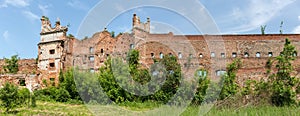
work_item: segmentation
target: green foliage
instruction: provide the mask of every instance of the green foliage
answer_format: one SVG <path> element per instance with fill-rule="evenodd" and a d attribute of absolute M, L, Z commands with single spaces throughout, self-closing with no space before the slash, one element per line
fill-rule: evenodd
<path fill-rule="evenodd" d="M 254 86 L 258 84 L 257 83 L 255 80 L 247 80 L 245 83 L 246 86 L 243 88 L 242 89 L 242 90 L 241 94 L 244 95 L 251 95 L 255 94 L 256 91 L 255 90 L 256 86 Z"/>
<path fill-rule="evenodd" d="M 72 68 L 68 70 L 63 73 L 63 71 L 60 71 L 59 80 L 59 88 L 61 88 L 65 90 L 66 90 L 66 94 L 69 94 L 69 98 L 73 99 L 80 100 L 80 97 L 76 88 L 76 86 L 74 78 L 74 69 Z M 62 91 L 61 89 L 60 91 Z"/>
<path fill-rule="evenodd" d="M 113 31 L 110 33 L 112 35 L 110 36 L 114 38 L 115 36 L 115 32 Z"/>
<path fill-rule="evenodd" d="M 283 50 L 280 56 L 276 57 L 277 65 L 276 63 L 277 73 L 275 74 L 276 75 L 271 77 L 272 89 L 272 97 L 271 95 L 272 103 L 278 106 L 291 105 L 296 103 L 295 97 L 296 99 L 296 93 L 294 89 L 293 91 L 293 88 L 296 84 L 297 81 L 295 77 L 291 76 L 291 72 L 293 71 L 292 61 L 295 60 L 295 56 L 294 54 L 296 53 L 295 46 L 292 45 L 289 39 L 286 39 L 285 42 Z"/>
<path fill-rule="evenodd" d="M 27 88 L 23 88 L 19 90 L 18 91 L 18 97 L 19 101 L 18 99 L 19 103 L 17 104 L 22 105 L 24 105 L 22 104 L 29 106 L 30 104 L 30 92 Z"/>
<path fill-rule="evenodd" d="M 66 89 L 62 88 L 60 88 L 56 90 L 56 99 L 55 97 L 56 101 L 61 102 L 67 102 L 70 98 L 71 97 L 69 93 Z"/>
<path fill-rule="evenodd" d="M 283 25 L 283 21 L 281 21 L 280 28 L 280 32 L 279 30 L 280 34 L 283 34 L 283 30 L 282 29 Z"/>
<path fill-rule="evenodd" d="M 195 73 L 195 77 L 199 77 L 198 85 L 196 91 L 194 98 L 192 102 L 192 103 L 196 105 L 200 105 L 204 100 L 205 98 L 206 93 L 207 95 L 207 90 L 209 86 L 210 81 L 211 82 L 208 78 L 207 75 L 198 75 L 198 71 L 200 71 L 204 72 L 206 70 L 201 69 L 203 70 L 199 69 L 201 70 L 197 70 Z"/>
<path fill-rule="evenodd" d="M 18 87 L 14 85 L 9 83 L 5 83 L 4 87 L 0 90 L 0 98 L 2 102 L 2 104 L 1 105 L 6 108 L 6 112 L 7 112 L 12 109 L 16 107 L 17 107 L 17 106 L 19 102 L 18 99 L 19 101 L 18 92 Z"/>
<path fill-rule="evenodd" d="M 265 33 L 266 25 L 262 25 L 264 26 L 261 26 L 261 34 L 264 35 Z"/>
<path fill-rule="evenodd" d="M 35 95 L 33 94 L 31 94 L 31 107 L 36 107 L 37 106 L 36 101 Z"/>
<path fill-rule="evenodd" d="M 176 57 L 167 55 L 162 59 L 158 62 L 163 65 L 165 69 L 166 78 L 165 82 L 162 86 L 161 89 L 154 94 L 154 99 L 158 101 L 161 101 L 165 103 L 175 94 L 180 84 L 180 82 L 182 79 L 181 69 L 180 65 L 177 61 Z"/>
<path fill-rule="evenodd" d="M 5 61 L 6 65 L 2 67 L 4 68 L 2 69 L 4 69 L 6 73 L 13 73 L 14 74 L 18 72 L 18 55 L 13 55 L 10 59 L 6 59 L 5 57 Z"/>
<path fill-rule="evenodd" d="M 220 99 L 222 100 L 229 96 L 234 95 L 238 92 L 238 85 L 236 83 L 236 74 L 237 70 L 241 67 L 241 63 L 240 59 L 235 59 L 232 63 L 227 66 L 227 74 L 222 76 L 222 81 L 220 82 L 223 82 L 223 87 L 220 94 Z"/>

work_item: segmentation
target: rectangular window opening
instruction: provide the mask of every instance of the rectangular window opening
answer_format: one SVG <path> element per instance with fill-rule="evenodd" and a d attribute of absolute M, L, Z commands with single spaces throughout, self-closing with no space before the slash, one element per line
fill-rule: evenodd
<path fill-rule="evenodd" d="M 20 79 L 19 82 L 20 80 L 19 84 L 20 82 L 20 86 L 26 86 L 25 79 Z"/>
<path fill-rule="evenodd" d="M 221 57 L 224 58 L 225 58 L 225 53 L 221 53 Z"/>
<path fill-rule="evenodd" d="M 215 53 L 213 52 L 211 52 L 211 56 L 212 58 L 215 57 Z"/>
<path fill-rule="evenodd" d="M 237 53 L 235 52 L 233 52 L 232 55 L 233 58 L 236 58 L 237 57 Z"/>
<path fill-rule="evenodd" d="M 51 63 L 49 64 L 51 68 L 54 68 L 55 67 L 55 63 Z"/>
<path fill-rule="evenodd" d="M 54 49 L 50 49 L 52 50 L 49 50 L 50 55 L 51 54 L 55 54 L 55 50 Z"/>

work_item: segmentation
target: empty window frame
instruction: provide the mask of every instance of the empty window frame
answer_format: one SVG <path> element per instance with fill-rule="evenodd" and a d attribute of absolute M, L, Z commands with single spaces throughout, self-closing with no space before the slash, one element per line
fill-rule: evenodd
<path fill-rule="evenodd" d="M 294 57 L 297 57 L 297 53 L 296 50 L 293 54 Z"/>
<path fill-rule="evenodd" d="M 26 86 L 25 79 L 20 79 L 19 81 L 19 85 L 22 86 Z"/>
<path fill-rule="evenodd" d="M 249 57 L 249 53 L 247 52 L 245 52 L 244 55 L 244 57 L 247 57 L 245 58 Z"/>
<path fill-rule="evenodd" d="M 161 51 L 160 53 L 160 57 L 161 59 L 165 56 L 164 55 Z"/>
<path fill-rule="evenodd" d="M 271 57 L 273 57 L 273 53 L 272 52 L 268 52 L 268 56 Z"/>
<path fill-rule="evenodd" d="M 193 54 L 189 54 L 189 58 L 193 58 Z"/>
<path fill-rule="evenodd" d="M 90 73 L 94 73 L 95 72 L 94 68 L 90 68 Z"/>
<path fill-rule="evenodd" d="M 94 53 L 94 48 L 92 47 L 90 47 L 89 50 L 90 53 Z"/>
<path fill-rule="evenodd" d="M 197 72 L 198 76 L 205 77 L 207 76 L 207 71 L 203 70 L 200 70 Z"/>
<path fill-rule="evenodd" d="M 211 52 L 211 56 L 212 58 L 215 57 L 215 53 L 213 52 Z"/>
<path fill-rule="evenodd" d="M 235 52 L 233 52 L 232 55 L 233 58 L 236 58 L 237 57 L 237 53 Z"/>
<path fill-rule="evenodd" d="M 130 44 L 130 49 L 134 49 L 134 44 Z"/>
<path fill-rule="evenodd" d="M 55 63 L 49 63 L 49 65 L 52 69 L 53 68 L 55 67 Z"/>
<path fill-rule="evenodd" d="M 89 59 L 89 61 L 94 61 L 94 56 L 90 56 Z"/>
<path fill-rule="evenodd" d="M 182 57 L 182 53 L 180 51 L 178 54 L 178 58 L 181 59 Z"/>
<path fill-rule="evenodd" d="M 100 53 L 104 53 L 104 50 L 102 49 L 101 48 Z"/>
<path fill-rule="evenodd" d="M 257 52 L 256 55 L 257 58 L 261 57 L 261 53 L 259 52 Z"/>
<path fill-rule="evenodd" d="M 49 51 L 50 54 L 55 54 L 55 49 L 52 49 L 50 50 Z"/>
<path fill-rule="evenodd" d="M 224 70 L 217 70 L 216 72 L 216 76 L 221 76 L 226 74 L 226 71 Z"/>
<path fill-rule="evenodd" d="M 154 53 L 151 53 L 151 58 L 155 58 L 155 57 Z"/>
<path fill-rule="evenodd" d="M 225 58 L 225 53 L 221 53 L 221 58 Z"/>
<path fill-rule="evenodd" d="M 201 52 L 199 55 L 200 58 L 203 58 L 203 54 Z"/>

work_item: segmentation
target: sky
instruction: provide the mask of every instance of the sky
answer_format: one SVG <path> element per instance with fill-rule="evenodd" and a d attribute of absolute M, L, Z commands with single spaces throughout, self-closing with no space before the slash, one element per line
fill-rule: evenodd
<path fill-rule="evenodd" d="M 101 31 L 106 27 L 108 31 L 123 32 L 130 32 L 132 24 L 132 14 L 135 13 L 139 16 L 142 22 L 146 21 L 148 16 L 151 20 L 151 33 L 165 33 L 172 32 L 176 34 L 194 35 L 195 34 L 212 34 L 205 31 L 208 27 L 203 25 L 204 30 L 199 30 L 191 20 L 186 16 L 194 17 L 205 22 L 211 19 L 217 27 L 219 34 L 261 34 L 260 27 L 266 25 L 265 34 L 278 34 L 280 29 L 285 33 L 300 33 L 300 0 L 213 0 L 197 0 L 203 6 L 199 7 L 190 6 L 187 2 L 189 0 L 180 0 L 183 2 L 172 2 L 176 0 L 156 0 L 159 1 L 167 1 L 174 6 L 180 7 L 181 13 L 164 8 L 149 6 L 127 9 L 123 8 L 129 0 L 122 0 L 124 3 L 117 4 L 116 0 L 105 0 L 111 3 L 103 6 L 104 0 L 1 0 L 0 1 L 0 58 L 6 57 L 7 58 L 13 55 L 18 54 L 20 58 L 37 58 L 37 45 L 40 40 L 41 23 L 40 18 L 44 15 L 50 18 L 53 25 L 59 17 L 62 25 L 69 25 L 69 29 L 68 34 L 72 34 L 79 39 L 83 38 L 86 36 L 91 37 L 96 31 Z M 210 18 L 203 17 L 195 12 L 199 10 L 205 11 Z M 118 11 L 118 14 L 107 22 L 109 15 L 116 13 L 112 11 Z M 280 28 L 281 22 L 283 22 L 282 28 Z M 106 8 L 103 10 L 98 10 L 102 8 Z M 205 23 L 200 23 L 204 25 Z"/>

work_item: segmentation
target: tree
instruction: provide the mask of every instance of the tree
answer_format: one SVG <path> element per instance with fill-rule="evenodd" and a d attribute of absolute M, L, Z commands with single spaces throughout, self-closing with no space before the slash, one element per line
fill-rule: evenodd
<path fill-rule="evenodd" d="M 282 29 L 283 25 L 283 21 L 281 21 L 280 28 L 280 32 L 279 30 L 280 34 L 283 34 L 283 30 Z"/>
<path fill-rule="evenodd" d="M 296 56 L 295 54 L 297 53 L 295 49 L 295 46 L 293 46 L 288 38 L 286 38 L 283 50 L 279 56 L 277 57 L 276 58 L 277 63 L 276 67 L 277 69 L 277 73 L 271 78 L 272 86 L 272 93 L 271 97 L 272 103 L 278 106 L 291 105 L 295 103 L 296 92 L 293 89 L 293 88 L 296 84 L 296 78 L 290 75 L 293 70 L 292 61 L 295 60 Z"/>
<path fill-rule="evenodd" d="M 236 81 L 236 76 L 237 70 L 241 67 L 241 63 L 240 59 L 237 59 L 232 62 L 234 63 L 232 63 L 227 66 L 227 74 L 222 76 L 222 78 L 223 80 L 219 82 L 223 82 L 223 87 L 220 94 L 220 99 L 222 100 L 229 96 L 234 95 L 237 93 L 238 89 L 238 84 L 237 86 L 235 79 Z"/>
<path fill-rule="evenodd" d="M 113 31 L 110 33 L 112 35 L 110 36 L 114 38 L 115 36 L 115 32 Z"/>
<path fill-rule="evenodd" d="M 18 55 L 13 55 L 10 59 L 6 59 L 5 57 L 5 61 L 6 65 L 4 66 L 3 67 L 6 73 L 14 73 L 14 74 L 18 72 Z"/>
<path fill-rule="evenodd" d="M 18 103 L 19 103 L 18 100 L 19 99 L 18 96 L 18 87 L 10 83 L 5 83 L 4 87 L 0 90 L 0 98 L 2 102 L 2 104 L 0 104 L 6 108 L 6 112 L 7 112 L 12 109 L 16 107 L 17 107 Z"/>
<path fill-rule="evenodd" d="M 266 25 L 262 25 L 264 26 L 261 26 L 261 34 L 264 35 L 265 33 Z"/>

